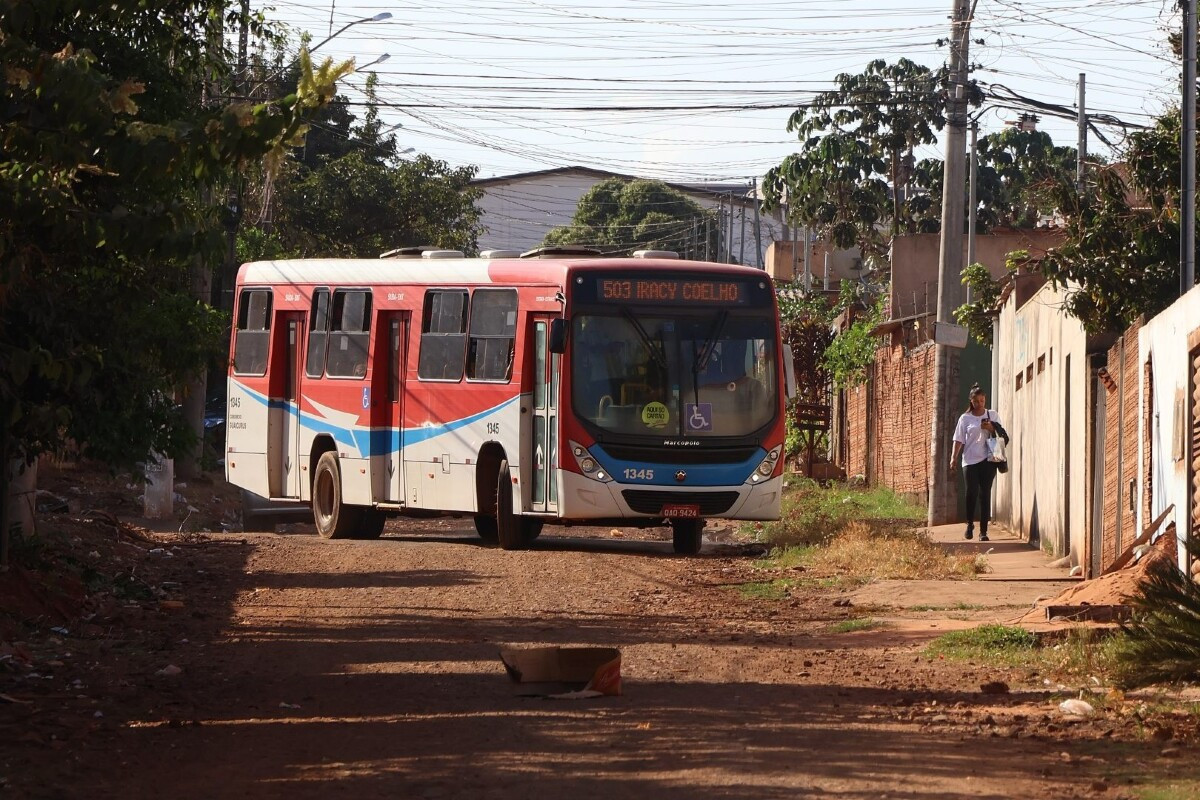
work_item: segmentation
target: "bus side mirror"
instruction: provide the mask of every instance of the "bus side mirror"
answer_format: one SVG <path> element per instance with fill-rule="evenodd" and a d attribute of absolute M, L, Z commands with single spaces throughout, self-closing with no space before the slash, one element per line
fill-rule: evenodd
<path fill-rule="evenodd" d="M 565 353 L 567 332 L 566 320 L 562 318 L 556 318 L 551 321 L 549 332 L 548 348 L 551 353 L 560 354 Z"/>
<path fill-rule="evenodd" d="M 797 387 L 792 349 L 790 345 L 783 345 L 785 384 L 787 397 L 794 400 L 797 395 Z"/>

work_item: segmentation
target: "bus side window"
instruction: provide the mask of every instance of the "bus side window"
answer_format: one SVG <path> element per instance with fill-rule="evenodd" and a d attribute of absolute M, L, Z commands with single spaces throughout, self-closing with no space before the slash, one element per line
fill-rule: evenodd
<path fill-rule="evenodd" d="M 336 290 L 333 294 L 330 320 L 326 372 L 329 377 L 365 378 L 370 336 L 371 296 L 370 290 Z"/>
<path fill-rule="evenodd" d="M 272 293 L 270 289 L 244 289 L 239 298 L 237 328 L 234 345 L 233 370 L 236 375 L 266 375 L 270 338 L 270 326 L 272 302 Z"/>
<path fill-rule="evenodd" d="M 418 358 L 418 377 L 427 380 L 447 380 L 458 381 L 463 377 L 466 339 L 466 316 L 468 296 L 467 290 L 428 290 L 425 296 L 420 347 Z"/>
<path fill-rule="evenodd" d="M 330 293 L 329 289 L 321 288 L 314 291 L 311 310 L 311 322 L 306 359 L 306 376 L 311 377 L 321 377 L 325 370 L 326 350 L 329 325 Z"/>
<path fill-rule="evenodd" d="M 470 311 L 469 351 L 467 362 L 467 378 L 471 380 L 508 382 L 511 378 L 517 313 L 517 292 L 512 290 L 476 289 L 472 296 Z"/>

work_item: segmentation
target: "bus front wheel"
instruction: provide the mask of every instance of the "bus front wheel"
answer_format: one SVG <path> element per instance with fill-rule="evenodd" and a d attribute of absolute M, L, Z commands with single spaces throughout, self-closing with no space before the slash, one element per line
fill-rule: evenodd
<path fill-rule="evenodd" d="M 329 451 L 321 455 L 316 466 L 313 480 L 312 503 L 315 525 L 320 536 L 329 539 L 353 538 L 362 520 L 362 508 L 345 505 L 342 500 L 342 491 L 338 461 L 335 452 Z"/>
<path fill-rule="evenodd" d="M 699 553 L 702 544 L 704 521 L 697 519 L 677 519 L 671 521 L 673 549 L 676 554 L 691 555 Z"/>
<path fill-rule="evenodd" d="M 497 479 L 496 494 L 496 539 L 503 550 L 518 550 L 527 549 L 540 533 L 542 526 L 541 520 L 531 520 L 514 513 L 513 508 L 512 478 L 507 458 L 500 461 Z"/>

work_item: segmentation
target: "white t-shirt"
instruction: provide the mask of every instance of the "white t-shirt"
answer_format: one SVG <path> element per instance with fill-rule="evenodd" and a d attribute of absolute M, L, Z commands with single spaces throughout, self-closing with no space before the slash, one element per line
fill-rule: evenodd
<path fill-rule="evenodd" d="M 962 466 L 967 466 L 985 461 L 988 457 L 988 450 L 986 442 L 991 433 L 983 429 L 981 424 L 984 419 L 989 419 L 995 422 L 999 422 L 998 414 L 989 409 L 984 415 L 976 416 L 969 411 L 962 414 L 959 419 L 954 434 L 953 440 L 963 445 L 962 456 Z"/>

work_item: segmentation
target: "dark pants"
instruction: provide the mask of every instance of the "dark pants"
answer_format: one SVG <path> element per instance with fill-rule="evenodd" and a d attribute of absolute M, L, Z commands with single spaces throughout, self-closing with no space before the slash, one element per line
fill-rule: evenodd
<path fill-rule="evenodd" d="M 983 534 L 987 532 L 990 519 L 991 489 L 997 472 L 996 463 L 985 460 L 978 463 L 965 466 L 963 470 L 966 482 L 966 508 L 968 527 L 973 527 L 976 516 L 976 504 L 978 500 L 980 529 Z"/>

